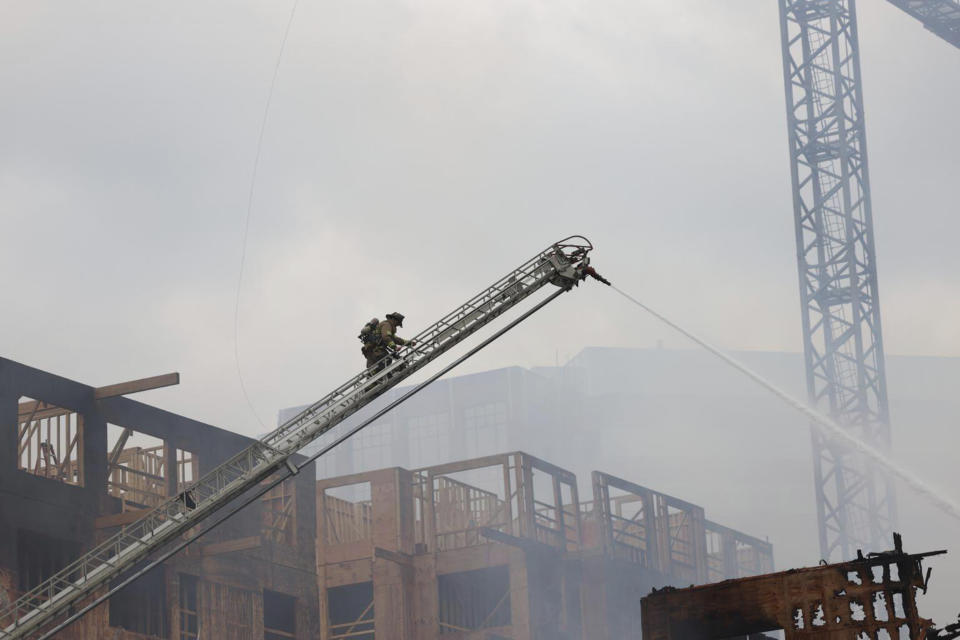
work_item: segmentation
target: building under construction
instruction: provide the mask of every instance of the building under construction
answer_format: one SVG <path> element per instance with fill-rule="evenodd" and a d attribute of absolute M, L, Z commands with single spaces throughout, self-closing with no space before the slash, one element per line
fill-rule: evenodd
<path fill-rule="evenodd" d="M 422 639 L 443 636 L 454 638 L 628 638 L 639 633 L 639 601 L 654 588 L 700 584 L 772 571 L 774 551 L 769 543 L 708 520 L 702 507 L 600 471 L 591 474 L 589 495 L 579 495 L 585 479 L 526 453 L 514 452 L 414 469 L 394 467 L 316 481 L 312 467 L 272 488 L 225 523 L 119 591 L 57 636 L 65 638 L 227 638 Z M 124 396 L 177 382 L 175 374 L 96 388 L 0 358 L 0 410 L 8 425 L 0 476 L 0 605 L 8 606 L 105 539 L 183 491 L 190 483 L 253 441 Z M 144 566 L 141 561 L 95 593 L 102 594 Z"/>
<path fill-rule="evenodd" d="M 251 439 L 133 400 L 123 395 L 177 382 L 176 375 L 96 388 L 0 358 L 0 409 L 5 424 L 18 427 L 4 429 L 0 457 L 0 608 L 7 606 L 116 532 L 182 491 L 184 486 L 248 445 Z M 315 490 L 313 478 L 305 473 L 267 493 L 254 505 L 159 567 L 147 573 L 57 636 L 67 638 L 199 638 L 200 629 L 207 628 L 205 638 L 308 638 L 317 625 L 315 554 Z"/>

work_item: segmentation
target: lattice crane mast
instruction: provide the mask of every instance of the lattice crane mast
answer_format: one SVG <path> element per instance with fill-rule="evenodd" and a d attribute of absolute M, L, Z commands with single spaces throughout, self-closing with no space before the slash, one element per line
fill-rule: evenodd
<path fill-rule="evenodd" d="M 784 72 L 807 387 L 811 404 L 824 410 L 862 440 L 884 451 L 890 446 L 890 430 L 863 105 L 855 0 L 779 0 Z M 895 521 L 895 495 L 892 480 L 880 469 L 847 446 L 814 430 L 812 435 L 821 555 L 825 560 L 850 559 L 857 549 L 881 548 L 889 540 Z"/>
<path fill-rule="evenodd" d="M 588 264 L 593 245 L 583 236 L 571 236 L 546 248 L 414 337 L 415 346 L 401 355 L 395 354 L 355 376 L 264 437 L 205 475 L 178 496 L 170 499 L 139 520 L 126 527 L 12 603 L 0 609 L 0 640 L 21 639 L 48 627 L 105 584 L 142 564 L 152 553 L 171 542 L 278 471 L 299 472 L 292 455 L 383 394 L 548 284 L 561 288 L 541 303 L 543 305 L 576 285 L 588 275 L 601 279 Z"/>
<path fill-rule="evenodd" d="M 864 441 L 884 451 L 889 448 L 891 440 L 879 298 L 860 63 L 856 0 L 778 0 L 782 41 L 784 75 L 807 384 L 810 403 L 825 410 Z M 886 473 L 841 443 L 816 431 L 812 432 L 821 556 L 828 560 L 850 560 L 857 549 L 881 548 L 889 539 L 897 517 L 894 485 Z M 960 48 L 960 0 L 889 0 L 948 42 Z"/>

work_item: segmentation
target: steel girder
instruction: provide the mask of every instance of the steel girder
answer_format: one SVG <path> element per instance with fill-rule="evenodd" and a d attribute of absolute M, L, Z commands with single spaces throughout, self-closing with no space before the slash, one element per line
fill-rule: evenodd
<path fill-rule="evenodd" d="M 960 49 L 960 0 L 888 0 L 893 4 L 922 22 L 927 29 Z"/>
<path fill-rule="evenodd" d="M 784 69 L 807 385 L 810 401 L 853 431 L 857 436 L 882 449 L 889 447 L 890 431 L 884 365 L 859 60 L 855 0 L 779 0 Z M 857 548 L 878 549 L 888 542 L 895 518 L 895 500 L 892 482 L 864 458 L 814 429 L 812 433 L 821 553 L 824 560 L 850 559 Z"/>

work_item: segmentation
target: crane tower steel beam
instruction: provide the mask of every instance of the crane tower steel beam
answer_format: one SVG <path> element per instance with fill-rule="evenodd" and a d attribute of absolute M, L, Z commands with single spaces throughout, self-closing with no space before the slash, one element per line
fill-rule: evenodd
<path fill-rule="evenodd" d="M 888 0 L 893 4 L 920 21 L 930 31 L 956 47 L 960 48 L 960 0 Z"/>
<path fill-rule="evenodd" d="M 807 387 L 811 403 L 826 411 L 862 439 L 881 449 L 889 447 L 890 433 L 865 132 L 855 0 L 779 0 L 784 70 Z M 883 473 L 860 455 L 814 430 L 812 434 L 821 554 L 824 559 L 849 559 L 857 549 L 883 548 L 893 529 L 896 507 L 892 483 Z"/>

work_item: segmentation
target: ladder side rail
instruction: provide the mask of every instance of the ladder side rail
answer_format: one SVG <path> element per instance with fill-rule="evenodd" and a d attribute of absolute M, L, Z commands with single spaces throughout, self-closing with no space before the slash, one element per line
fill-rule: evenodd
<path fill-rule="evenodd" d="M 467 308 L 474 307 L 501 292 L 517 280 L 528 278 L 544 260 L 555 252 L 555 248 L 551 247 L 536 256 L 520 267 L 511 271 L 491 286 L 487 287 L 460 307 L 454 310 L 413 338 L 417 341 L 427 343 L 439 333 L 441 325 L 452 326 L 464 316 Z M 287 432 L 296 428 L 298 424 L 308 419 L 319 410 L 333 402 L 335 398 L 356 388 L 360 382 L 369 383 L 366 372 L 362 372 L 288 421 L 277 429 L 263 437 L 261 441 L 267 443 L 275 442 Z"/>
<path fill-rule="evenodd" d="M 388 376 L 396 377 L 395 384 L 408 377 L 440 355 L 448 350 L 530 295 L 548 282 L 550 275 L 548 271 L 548 275 L 542 277 L 538 280 L 531 280 L 531 284 L 523 288 L 515 288 L 513 295 L 501 299 L 498 306 L 490 305 L 496 298 L 504 296 L 502 288 L 491 289 L 486 297 L 490 299 L 475 305 L 475 309 L 464 314 L 458 310 L 454 315 L 459 318 L 457 322 L 458 330 L 441 341 L 435 341 L 432 349 L 417 349 L 399 358 L 375 378 L 362 379 L 361 385 L 368 388 L 376 384 L 377 379 L 383 379 Z M 318 429 L 308 425 L 305 431 L 305 437 L 301 437 L 295 446 L 296 451 L 329 429 L 322 427 Z M 425 339 L 433 330 L 428 330 L 421 333 L 417 339 Z M 528 279 L 536 274 L 532 270 L 527 273 Z M 444 335 L 447 330 L 438 331 L 439 335 Z M 383 391 L 378 391 L 376 395 L 380 395 Z M 315 425 L 320 420 L 313 420 Z"/>
<path fill-rule="evenodd" d="M 211 471 L 178 496 L 163 503 L 139 520 L 129 525 L 0 611 L 0 621 L 7 626 L 0 631 L 0 638 L 20 637 L 41 624 L 60 609 L 91 591 L 155 549 L 195 524 L 271 474 L 295 452 L 446 351 L 560 275 L 560 269 L 580 260 L 592 247 L 587 248 L 568 265 L 563 264 L 565 256 L 559 244 L 550 247 L 522 265 L 420 334 L 431 348 L 413 350 L 374 377 L 362 372 L 317 403 Z M 188 498 L 195 503 L 188 508 Z"/>
<path fill-rule="evenodd" d="M 260 464 L 261 468 L 257 476 L 267 476 L 276 468 L 277 464 L 266 464 L 270 457 L 258 456 L 255 445 L 238 454 L 213 471 L 191 488 L 191 493 L 197 502 L 197 507 L 190 510 L 191 520 L 199 518 L 207 511 L 206 506 L 215 498 L 224 500 L 223 490 L 235 482 L 244 481 L 244 486 L 249 486 L 251 472 Z M 186 513 L 186 506 L 180 501 L 172 501 L 165 505 L 177 507 L 172 512 L 168 509 L 164 510 L 167 517 L 158 521 L 156 512 L 125 529 L 114 539 L 110 539 L 72 566 L 68 566 L 62 573 L 70 575 L 77 571 L 89 580 L 93 573 L 90 569 L 91 560 L 99 560 L 99 564 L 110 564 L 110 559 L 120 555 L 121 548 L 129 548 L 134 543 L 143 544 L 143 539 L 156 533 L 157 529 L 166 521 Z M 51 598 L 50 586 L 59 582 L 68 585 L 74 583 L 58 575 L 47 585 L 36 590 L 44 593 L 29 594 L 32 601 L 48 604 Z M 497 288 L 491 288 L 478 298 L 490 297 L 491 292 L 498 292 Z M 455 312 L 452 316 L 463 321 L 463 317 Z M 465 338 L 467 332 L 461 331 L 460 339 Z M 318 435 L 326 429 L 316 429 Z M 424 358 L 425 362 L 434 358 Z M 270 453 L 281 453 L 275 450 Z"/>
<path fill-rule="evenodd" d="M 414 337 L 421 346 L 403 356 L 403 363 L 398 363 L 370 378 L 366 371 L 358 375 L 321 400 L 315 403 L 261 440 L 279 447 L 278 440 L 297 430 L 304 423 L 315 419 L 315 415 L 338 398 L 355 392 L 358 387 L 367 388 L 384 378 L 398 375 L 396 369 L 410 370 L 408 366 L 424 358 L 431 359 L 430 350 L 438 348 L 444 351 L 453 345 L 441 344 L 441 339 L 459 332 L 459 340 L 473 332 L 464 333 L 468 319 L 474 320 L 478 318 L 472 313 L 482 307 L 489 309 L 498 296 L 502 296 L 509 288 L 517 288 L 518 283 L 527 280 L 534 290 L 539 288 L 533 280 L 545 261 L 555 250 L 551 247 L 484 290 L 469 301 Z M 510 306 L 519 302 L 521 298 L 513 300 Z M 479 318 L 485 323 L 490 320 Z"/>

